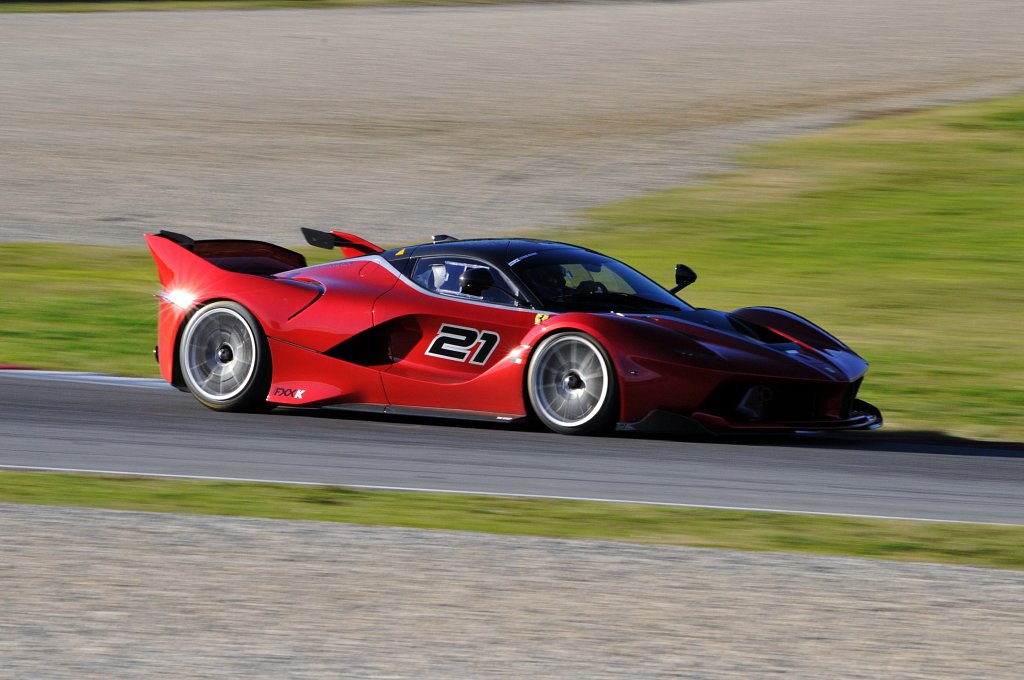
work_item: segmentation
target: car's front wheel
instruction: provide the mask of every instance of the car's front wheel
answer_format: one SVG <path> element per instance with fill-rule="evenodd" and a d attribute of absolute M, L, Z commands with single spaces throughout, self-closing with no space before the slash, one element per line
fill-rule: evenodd
<path fill-rule="evenodd" d="M 592 336 L 579 332 L 569 332 L 550 336 L 543 340 L 534 352 L 529 363 L 527 392 L 534 413 L 545 426 L 554 431 L 566 434 L 594 434 L 611 429 L 617 421 L 618 401 L 618 385 L 611 360 L 601 345 Z"/>
<path fill-rule="evenodd" d="M 184 329 L 179 349 L 179 365 L 181 374 L 188 389 L 201 403 L 215 410 L 232 411 L 254 411 L 272 408 L 266 400 L 271 378 L 269 349 L 266 338 L 259 323 L 245 307 L 231 301 L 220 301 L 202 307 L 191 316 Z"/>

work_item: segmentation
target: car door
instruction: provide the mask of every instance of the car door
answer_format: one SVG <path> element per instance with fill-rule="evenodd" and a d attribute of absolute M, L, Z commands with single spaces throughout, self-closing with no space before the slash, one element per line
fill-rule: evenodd
<path fill-rule="evenodd" d="M 510 292 L 517 292 L 513 284 L 499 271 L 484 261 L 462 256 L 421 257 L 407 269 L 409 275 L 378 301 L 374 308 L 375 323 L 387 334 L 391 363 L 381 375 L 390 405 L 397 407 L 457 410 L 506 417 L 525 416 L 522 386 L 523 363 L 518 354 L 521 338 L 534 326 L 537 316 L 535 310 L 519 305 Z M 464 271 L 486 268 L 498 285 L 470 296 L 460 290 L 459 279 Z"/>

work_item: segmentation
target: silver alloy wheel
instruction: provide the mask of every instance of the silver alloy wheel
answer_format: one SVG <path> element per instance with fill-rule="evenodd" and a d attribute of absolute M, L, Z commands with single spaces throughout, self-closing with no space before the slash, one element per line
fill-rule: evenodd
<path fill-rule="evenodd" d="M 595 343 L 585 337 L 575 334 L 552 336 L 542 343 L 531 363 L 530 390 L 533 406 L 543 419 L 563 428 L 579 428 L 599 415 L 609 396 L 610 380 L 608 365 L 603 352 Z"/>
<path fill-rule="evenodd" d="M 253 379 L 256 371 L 258 347 L 253 329 L 244 317 L 234 310 L 226 307 L 213 307 L 201 310 L 189 321 L 182 342 L 182 372 L 190 388 L 204 399 L 213 402 L 226 402 L 243 392 Z"/>

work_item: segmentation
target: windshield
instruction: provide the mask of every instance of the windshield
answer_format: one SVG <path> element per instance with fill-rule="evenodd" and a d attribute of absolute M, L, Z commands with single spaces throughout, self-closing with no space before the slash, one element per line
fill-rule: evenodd
<path fill-rule="evenodd" d="M 692 308 L 646 277 L 621 262 L 602 255 L 573 248 L 538 252 L 522 258 L 512 264 L 512 270 L 540 301 L 544 309 L 555 311 L 613 311 L 632 312 L 643 311 L 688 310 Z"/>

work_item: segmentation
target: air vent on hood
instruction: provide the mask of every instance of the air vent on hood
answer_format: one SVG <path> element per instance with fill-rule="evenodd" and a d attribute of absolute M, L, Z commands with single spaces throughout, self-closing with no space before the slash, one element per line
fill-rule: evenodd
<path fill-rule="evenodd" d="M 791 340 L 775 332 L 768 328 L 743 320 L 728 314 L 728 318 L 735 331 L 743 335 L 767 344 L 793 344 Z"/>

